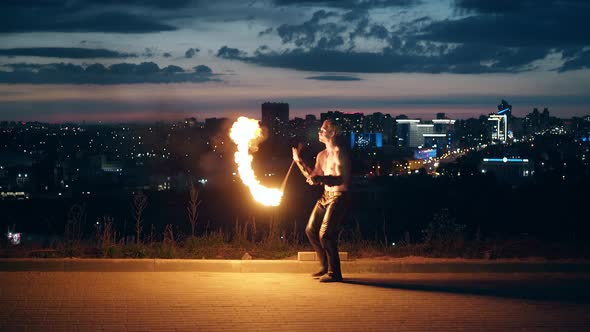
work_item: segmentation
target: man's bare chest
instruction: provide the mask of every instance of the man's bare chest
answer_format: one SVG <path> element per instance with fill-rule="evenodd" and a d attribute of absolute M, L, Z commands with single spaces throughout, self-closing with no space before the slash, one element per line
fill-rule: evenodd
<path fill-rule="evenodd" d="M 322 161 L 322 168 L 324 172 L 325 175 L 334 175 L 336 174 L 337 164 L 337 157 L 332 153 L 326 153 Z"/>

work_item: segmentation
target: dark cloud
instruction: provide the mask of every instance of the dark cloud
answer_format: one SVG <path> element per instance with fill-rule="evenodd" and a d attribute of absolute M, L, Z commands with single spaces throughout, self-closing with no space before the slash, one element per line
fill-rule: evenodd
<path fill-rule="evenodd" d="M 223 58 L 231 60 L 240 59 L 244 57 L 245 57 L 246 53 L 236 48 L 230 48 L 226 46 L 224 46 L 219 49 L 217 53 L 217 57 Z"/>
<path fill-rule="evenodd" d="M 108 6 L 114 5 L 121 6 L 138 6 L 154 8 L 160 8 L 164 9 L 169 8 L 182 8 L 194 2 L 194 0 L 103 0 L 99 1 L 93 0 L 77 0 L 73 1 L 53 0 L 3 0 L 3 6 L 10 8 L 49 8 L 60 7 L 72 9 L 76 9 L 97 6 L 95 5 Z"/>
<path fill-rule="evenodd" d="M 484 0 L 455 0 L 454 5 L 455 3 L 456 8 L 463 11 L 487 14 L 496 14 L 517 13 L 526 14 L 541 9 L 546 10 L 561 7 L 569 8 L 575 10 L 580 6 L 584 7 L 588 4 L 586 0 L 496 0 L 492 1 Z"/>
<path fill-rule="evenodd" d="M 483 13 L 494 13 L 513 12 L 521 10 L 525 4 L 525 2 L 530 2 L 532 1 L 508 0 L 496 0 L 492 1 L 484 0 L 455 0 L 455 4 L 458 9 L 462 9 L 468 11 Z M 544 0 L 538 0 L 533 2 L 539 2 Z"/>
<path fill-rule="evenodd" d="M 284 21 L 277 16 L 277 8 L 273 6 L 268 6 L 268 2 L 255 3 L 251 1 L 243 2 L 232 0 L 218 0 L 213 3 L 201 0 L 148 1 L 134 0 L 108 0 L 104 1 L 90 0 L 46 0 L 21 1 L 15 0 L 5 0 L 0 2 L 0 32 L 32 32 L 36 31 L 61 32 L 104 32 L 127 33 L 144 33 L 177 30 L 176 22 L 182 21 L 187 22 L 197 20 L 204 22 L 212 22 L 249 21 L 253 19 L 273 21 Z"/>
<path fill-rule="evenodd" d="M 275 4 L 280 6 L 289 5 L 320 6 L 340 8 L 348 9 L 355 8 L 372 8 L 395 7 L 409 6 L 420 2 L 417 0 L 274 0 Z"/>
<path fill-rule="evenodd" d="M 169 8 L 175 4 L 179 6 L 187 1 L 172 1 L 172 4 L 165 4 L 159 1 L 148 1 L 144 3 L 139 1 L 109 1 L 100 3 L 89 0 L 67 1 L 42 1 L 26 0 L 24 1 L 1 1 L 0 6 L 0 32 L 7 33 L 40 31 L 63 32 L 102 32 L 139 33 L 176 30 L 177 28 L 162 22 L 149 8 Z M 141 15 L 141 11 L 130 11 L 128 6 L 140 6 L 146 8 Z"/>
<path fill-rule="evenodd" d="M 130 53 L 125 53 L 104 49 L 73 48 L 57 47 L 32 47 L 30 48 L 22 48 L 0 49 L 0 56 L 26 56 L 43 57 L 66 58 L 78 59 L 91 58 L 121 58 L 136 57 L 136 54 Z"/>
<path fill-rule="evenodd" d="M 349 11 L 343 15 L 348 17 L 347 22 L 356 22 L 351 32 L 345 24 L 322 21 L 328 19 L 338 19 L 342 15 L 322 10 L 315 12 L 310 19 L 299 25 L 282 25 L 276 30 L 283 42 L 295 44 L 296 48 L 278 51 L 260 47 L 251 56 L 238 49 L 225 46 L 218 51 L 218 57 L 266 66 L 310 71 L 364 73 L 470 73 L 515 73 L 537 69 L 534 63 L 547 57 L 552 49 L 532 44 L 523 46 L 509 45 L 501 47 L 478 35 L 478 39 L 468 40 L 453 39 L 431 38 L 423 31 L 428 31 L 442 22 L 433 22 L 429 17 L 421 17 L 405 24 L 397 30 L 390 31 L 382 25 L 371 23 L 367 14 L 351 15 Z M 370 51 L 355 51 L 354 40 L 363 38 L 381 40 L 385 46 L 380 50 Z M 343 49 L 345 33 L 349 34 L 350 49 Z"/>
<path fill-rule="evenodd" d="M 357 24 L 355 29 L 349 35 L 351 46 L 355 46 L 355 38 L 373 39 L 382 40 L 386 40 L 390 39 L 390 31 L 382 25 L 370 24 L 368 17 L 364 17 Z"/>
<path fill-rule="evenodd" d="M 272 33 L 274 29 L 275 28 L 271 27 L 266 29 L 262 31 L 261 30 L 258 34 L 258 37 L 261 37 L 265 35 L 272 34 Z"/>
<path fill-rule="evenodd" d="M 363 79 L 357 77 L 351 76 L 330 75 L 324 75 L 322 76 L 315 76 L 307 77 L 305 78 L 311 80 L 330 81 L 359 81 Z"/>
<path fill-rule="evenodd" d="M 41 68 L 45 66 L 46 65 L 41 64 L 31 63 L 14 63 L 12 64 L 8 64 L 2 65 L 5 67 L 14 70 L 36 70 Z"/>
<path fill-rule="evenodd" d="M 328 12 L 324 10 L 319 10 L 314 13 L 310 19 L 299 25 L 293 25 L 283 24 L 277 28 L 277 32 L 283 43 L 293 43 L 298 47 L 315 47 L 321 40 L 324 47 L 329 46 L 335 47 L 344 43 L 338 40 L 342 38 L 339 35 L 345 31 L 347 27 L 344 25 L 332 22 L 321 23 L 321 21 L 329 18 L 338 16 L 338 14 L 334 12 Z"/>
<path fill-rule="evenodd" d="M 558 70 L 563 71 L 590 67 L 585 52 L 590 46 L 590 34 L 586 33 L 590 28 L 586 14 L 590 11 L 590 2 L 577 0 L 520 0 L 495 2 L 470 0 L 459 0 L 454 3 L 457 9 L 472 14 L 456 19 L 452 18 L 436 21 L 429 17 L 421 17 L 389 28 L 381 24 L 373 23 L 367 9 L 358 6 L 346 12 L 318 10 L 305 22 L 295 25 L 283 24 L 275 29 L 283 44 L 291 44 L 296 48 L 281 51 L 266 49 L 257 51 L 250 57 L 240 54 L 226 54 L 225 57 L 261 65 L 306 70 L 345 72 L 413 72 L 436 73 L 440 72 L 461 73 L 515 73 L 537 69 L 537 61 L 542 60 L 555 53 L 562 53 L 564 64 Z M 344 8 L 352 3 L 362 3 L 349 1 L 336 2 L 328 1 L 277 1 L 278 4 L 324 5 Z M 357 51 L 356 46 L 372 39 L 383 43 L 373 51 Z M 370 59 L 374 63 L 351 63 Z"/>
<path fill-rule="evenodd" d="M 209 67 L 205 65 L 199 65 L 193 68 L 193 69 L 195 73 L 203 75 L 212 75 L 213 73 L 212 69 Z"/>
<path fill-rule="evenodd" d="M 537 60 L 553 52 L 561 52 L 564 63 L 558 70 L 565 71 L 590 67 L 590 59 L 581 55 L 590 45 L 590 36 L 587 32 L 590 27 L 587 14 L 590 10 L 590 2 L 577 0 L 549 0 L 531 1 L 523 0 L 507 1 L 461 0 L 456 2 L 457 8 L 477 13 L 460 19 L 448 19 L 426 25 L 417 35 L 420 39 L 441 43 L 450 43 L 466 45 L 485 44 L 488 49 L 495 48 L 502 58 L 498 60 L 499 65 L 508 66 L 512 64 L 526 66 L 528 61 Z M 569 54 L 581 54 L 578 56 L 569 56 Z"/>
<path fill-rule="evenodd" d="M 195 2 L 194 0 L 101 0 L 99 4 L 106 5 L 129 6 L 135 6 L 156 8 L 163 9 L 175 9 L 184 8 L 191 4 Z M 78 0 L 78 1 L 87 3 L 92 4 L 97 1 L 91 0 L 86 0 L 82 1 Z M 36 0 L 40 2 L 44 0 Z"/>
<path fill-rule="evenodd" d="M 173 65 L 170 65 L 162 69 L 163 72 L 170 73 L 180 73 L 184 72 L 184 68 L 183 70 L 181 67 Z"/>
<path fill-rule="evenodd" d="M 542 51 L 532 50 L 525 52 L 518 50 L 505 51 L 489 48 L 485 51 L 482 45 L 471 45 L 447 49 L 442 53 L 428 55 L 401 53 L 397 50 L 386 49 L 381 52 L 359 52 L 328 50 L 317 48 L 307 50 L 303 49 L 288 50 L 283 52 L 257 52 L 252 56 L 248 56 L 245 52 L 232 48 L 232 52 L 218 52 L 218 56 L 230 60 L 236 60 L 263 66 L 285 68 L 299 70 L 325 72 L 370 73 L 458 73 L 465 74 L 488 73 L 513 73 L 528 70 L 522 66 L 545 56 Z"/>
<path fill-rule="evenodd" d="M 322 49 L 334 49 L 344 44 L 344 39 L 340 36 L 336 36 L 332 38 L 323 37 L 319 40 L 317 44 L 317 48 Z"/>
<path fill-rule="evenodd" d="M 562 72 L 573 70 L 582 69 L 586 69 L 590 68 L 590 49 L 578 52 L 567 58 L 563 65 L 557 71 Z"/>
<path fill-rule="evenodd" d="M 342 15 L 342 19 L 345 21 L 351 22 L 358 21 L 362 19 L 368 19 L 368 11 L 366 10 L 351 10 Z"/>
<path fill-rule="evenodd" d="M 59 84 L 123 84 L 201 82 L 216 80 L 213 76 L 212 71 L 209 67 L 203 66 L 195 67 L 195 72 L 188 72 L 177 66 L 172 65 L 162 68 L 152 62 L 144 62 L 140 64 L 122 63 L 114 64 L 107 68 L 101 64 L 93 64 L 86 67 L 67 63 L 59 63 L 43 65 L 33 64 L 16 64 L 4 65 L 4 67 L 13 71 L 0 71 L 0 83 Z"/>
<path fill-rule="evenodd" d="M 521 17 L 509 15 L 479 15 L 456 20 L 446 20 L 432 23 L 422 30 L 421 38 L 440 42 L 463 43 L 485 42 L 500 47 L 520 47 L 527 46 L 560 48 L 573 45 L 590 45 L 590 34 L 586 33 L 588 26 L 587 13 L 561 13 L 549 11 L 528 17 Z"/>
<path fill-rule="evenodd" d="M 38 17 L 24 13 L 13 16 L 6 13 L 0 14 L 0 19 L 3 23 L 0 27 L 0 32 L 6 33 L 44 31 L 57 32 L 101 32 L 124 33 L 140 33 L 166 31 L 176 30 L 177 28 L 169 25 L 153 21 L 149 18 L 123 13 L 112 13 L 95 14 L 91 14 L 84 17 L 74 17 L 58 21 L 51 17 Z"/>
<path fill-rule="evenodd" d="M 383 40 L 388 38 L 389 36 L 389 30 L 383 26 L 381 25 L 372 25 L 370 29 L 366 34 L 365 36 L 369 38 L 374 38 Z"/>
<path fill-rule="evenodd" d="M 157 51 L 151 48 L 145 48 L 144 52 L 141 54 L 143 57 L 150 58 L 154 57 Z"/>
<path fill-rule="evenodd" d="M 192 58 L 201 50 L 198 48 L 189 48 L 185 53 L 185 58 Z"/>

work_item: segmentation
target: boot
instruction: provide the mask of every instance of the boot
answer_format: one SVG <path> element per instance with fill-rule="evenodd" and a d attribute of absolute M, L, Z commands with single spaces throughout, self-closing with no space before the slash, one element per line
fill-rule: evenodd
<path fill-rule="evenodd" d="M 322 276 L 319 281 L 322 282 L 341 282 L 343 279 L 341 274 L 337 274 L 332 272 L 329 272 L 329 273 Z"/>
<path fill-rule="evenodd" d="M 312 273 L 311 276 L 315 278 L 317 278 L 321 277 L 327 273 L 327 268 L 322 268 L 316 272 Z"/>

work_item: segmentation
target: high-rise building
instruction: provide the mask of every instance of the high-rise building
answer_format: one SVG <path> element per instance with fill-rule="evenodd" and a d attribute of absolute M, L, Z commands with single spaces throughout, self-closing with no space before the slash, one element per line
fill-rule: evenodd
<path fill-rule="evenodd" d="M 289 103 L 282 103 L 266 102 L 261 105 L 262 121 L 262 125 L 269 129 L 267 130 L 271 136 L 285 136 L 287 127 L 289 120 Z"/>
<path fill-rule="evenodd" d="M 498 114 L 489 114 L 488 120 L 492 122 L 491 134 L 492 141 L 498 141 L 503 143 L 507 141 L 508 136 L 508 132 L 507 128 L 508 124 L 507 115 L 505 114 L 500 115 Z"/>
<path fill-rule="evenodd" d="M 507 100 L 501 100 L 501 103 L 497 106 L 498 112 L 495 114 L 493 113 L 489 115 L 488 119 L 492 124 L 491 130 L 492 140 L 493 141 L 504 143 L 508 140 L 508 137 L 512 135 L 509 129 L 509 120 L 512 119 L 511 110 L 512 112 L 512 105 L 508 104 Z"/>
<path fill-rule="evenodd" d="M 330 112 L 320 114 L 321 123 L 327 119 L 330 119 L 336 122 L 340 127 L 344 136 L 350 136 L 350 134 L 354 132 L 357 133 L 364 132 L 363 127 L 364 117 L 364 113 L 343 113 L 339 111 L 328 111 Z"/>
<path fill-rule="evenodd" d="M 450 149 L 452 144 L 452 131 L 455 120 L 445 119 L 436 119 L 432 120 L 432 123 L 420 123 L 421 121 L 417 119 L 396 119 L 397 125 L 398 146 L 410 148 L 423 148 L 430 147 L 435 148 L 439 151 L 446 149 Z"/>
<path fill-rule="evenodd" d="M 396 119 L 397 126 L 397 130 L 398 146 L 403 147 L 410 147 L 410 135 L 414 128 L 416 124 L 420 123 L 420 120 L 416 119 Z"/>
<path fill-rule="evenodd" d="M 205 119 L 205 127 L 204 125 L 205 130 L 211 134 L 211 135 L 219 133 L 228 132 L 231 127 L 232 121 L 228 118 L 209 118 Z"/>

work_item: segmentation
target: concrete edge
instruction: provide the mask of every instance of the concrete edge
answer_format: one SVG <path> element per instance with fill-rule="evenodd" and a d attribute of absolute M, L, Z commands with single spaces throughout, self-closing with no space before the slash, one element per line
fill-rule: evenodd
<path fill-rule="evenodd" d="M 25 271 L 98 272 L 223 272 L 246 273 L 309 273 L 315 271 L 318 267 L 318 263 L 311 261 L 283 260 L 211 260 L 175 259 L 74 259 L 0 259 L 0 271 L 10 272 Z M 439 262 L 410 263 L 405 262 L 375 261 L 342 261 L 342 273 L 590 273 L 590 263 L 562 262 Z"/>

